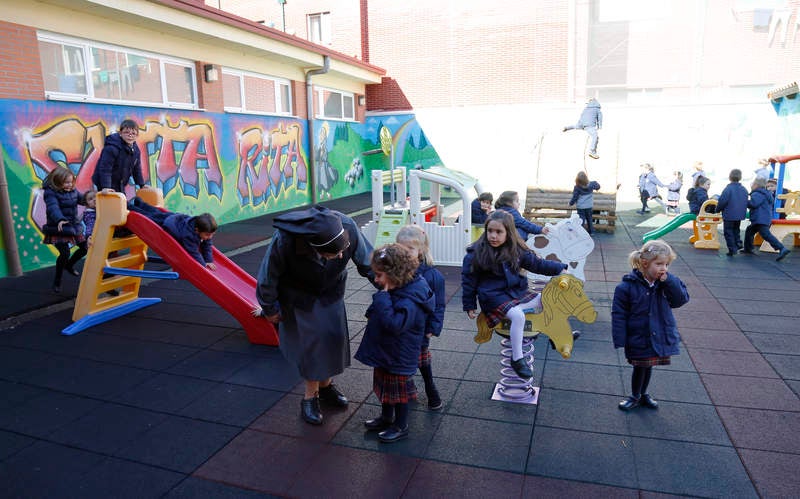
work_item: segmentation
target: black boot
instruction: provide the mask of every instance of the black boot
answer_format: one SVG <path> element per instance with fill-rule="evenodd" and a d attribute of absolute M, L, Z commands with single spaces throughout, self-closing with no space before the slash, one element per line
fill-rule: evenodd
<path fill-rule="evenodd" d="M 87 251 L 84 247 L 79 247 L 72 255 L 69 259 L 66 264 L 65 269 L 68 273 L 74 276 L 78 276 L 80 275 L 78 271 L 74 269 L 74 265 L 79 261 L 86 255 Z"/>
<path fill-rule="evenodd" d="M 321 425 L 323 422 L 323 417 L 320 410 L 319 399 L 316 395 L 309 399 L 305 399 L 301 400 L 301 416 L 307 423 L 315 425 Z"/>
<path fill-rule="evenodd" d="M 524 357 L 517 360 L 511 360 L 511 366 L 517 376 L 523 379 L 529 379 L 533 377 L 533 374 L 527 362 Z"/>
<path fill-rule="evenodd" d="M 319 399 L 324 403 L 331 406 L 340 407 L 347 407 L 348 401 L 341 391 L 338 390 L 332 382 L 331 384 L 325 387 L 320 387 L 319 392 Z"/>

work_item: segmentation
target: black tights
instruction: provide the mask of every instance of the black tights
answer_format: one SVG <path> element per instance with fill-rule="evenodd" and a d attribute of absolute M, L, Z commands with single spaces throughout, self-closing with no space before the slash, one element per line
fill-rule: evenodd
<path fill-rule="evenodd" d="M 651 378 L 652 367 L 633 366 L 633 371 L 631 385 L 632 393 L 633 397 L 638 399 L 641 395 L 647 393 L 647 389 Z"/>
<path fill-rule="evenodd" d="M 70 247 L 68 243 L 55 243 L 54 246 L 58 250 L 59 255 L 56 261 L 56 272 L 54 282 L 55 285 L 60 285 L 62 278 L 63 270 L 66 268 L 71 269 L 74 265 L 76 263 L 87 254 L 87 242 L 83 241 L 77 245 L 78 248 L 70 258 Z"/>
<path fill-rule="evenodd" d="M 406 428 L 408 424 L 408 413 L 409 411 L 407 403 L 402 403 L 394 404 L 382 403 L 382 413 L 381 418 L 385 421 L 394 421 L 394 425 L 399 428 L 402 429 Z"/>

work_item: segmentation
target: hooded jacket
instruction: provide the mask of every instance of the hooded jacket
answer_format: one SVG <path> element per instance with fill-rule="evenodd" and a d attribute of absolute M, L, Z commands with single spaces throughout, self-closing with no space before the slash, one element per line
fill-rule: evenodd
<path fill-rule="evenodd" d="M 132 175 L 136 185 L 141 187 L 145 184 L 142 173 L 139 147 L 135 141 L 130 147 L 117 132 L 106 137 L 100 158 L 92 175 L 92 182 L 101 190 L 107 188 L 113 189 L 118 192 L 123 192 L 125 186 Z"/>
<path fill-rule="evenodd" d="M 520 237 L 523 241 L 527 241 L 530 234 L 538 234 L 542 233 L 542 227 L 525 219 L 518 210 L 511 206 L 500 206 L 496 209 L 506 211 L 512 215 L 516 229 Z"/>
<path fill-rule="evenodd" d="M 356 359 L 368 366 L 382 368 L 392 374 L 410 376 L 417 371 L 421 346 L 425 331 L 426 318 L 434 311 L 435 305 L 434 295 L 427 283 L 420 275 L 416 275 L 412 281 L 404 286 L 388 291 L 379 291 L 374 294 L 372 303 L 366 311 L 367 323 L 363 338 L 355 356 Z"/>
<path fill-rule="evenodd" d="M 435 301 L 434 310 L 428 316 L 426 320 L 425 331 L 422 346 L 427 348 L 430 342 L 426 334 L 430 333 L 437 337 L 440 336 L 443 326 L 444 314 L 446 306 L 445 286 L 444 277 L 436 268 L 424 263 L 420 263 L 417 272 L 426 281 L 433 292 Z"/>
<path fill-rule="evenodd" d="M 577 204 L 576 209 L 587 209 L 593 207 L 593 190 L 600 190 L 600 184 L 595 181 L 590 181 L 588 185 L 584 187 L 584 186 L 575 185 L 569 205 Z"/>
<path fill-rule="evenodd" d="M 707 189 L 701 187 L 694 187 L 689 189 L 687 193 L 687 199 L 689 202 L 690 212 L 696 215 L 698 214 L 704 202 L 708 200 L 708 194 Z"/>
<path fill-rule="evenodd" d="M 656 281 L 651 287 L 639 270 L 632 270 L 629 274 L 625 275 L 615 289 L 611 311 L 613 344 L 615 348 L 624 348 L 627 359 L 642 359 L 654 357 L 664 357 L 678 354 L 680 337 L 671 308 L 678 308 L 690 300 L 685 284 L 676 276 L 670 273 L 665 281 Z"/>
<path fill-rule="evenodd" d="M 587 103 L 583 111 L 582 112 L 576 127 L 580 128 L 593 127 L 600 129 L 602 128 L 602 116 L 601 105 L 597 100 L 592 98 Z"/>
<path fill-rule="evenodd" d="M 761 187 L 751 191 L 750 195 L 750 199 L 746 206 L 750 209 L 750 220 L 751 224 L 771 225 L 772 221 L 772 217 L 774 204 L 774 198 L 771 192 L 765 188 Z"/>

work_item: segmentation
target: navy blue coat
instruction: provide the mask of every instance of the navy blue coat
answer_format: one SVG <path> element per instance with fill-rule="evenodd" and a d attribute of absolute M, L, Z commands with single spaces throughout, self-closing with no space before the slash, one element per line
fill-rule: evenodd
<path fill-rule="evenodd" d="M 670 273 L 665 281 L 656 281 L 652 287 L 644 278 L 639 270 L 633 270 L 622 278 L 621 282 L 615 289 L 612 307 L 612 332 L 614 348 L 625 348 L 626 359 L 640 359 L 671 356 L 679 353 L 680 335 L 671 309 L 682 306 L 690 300 L 685 284 L 676 276 Z"/>
<path fill-rule="evenodd" d="M 708 200 L 708 193 L 706 189 L 702 187 L 695 187 L 688 190 L 687 195 L 687 199 L 689 202 L 690 212 L 694 214 L 698 214 L 701 208 L 703 203 Z"/>
<path fill-rule="evenodd" d="M 723 190 L 718 199 L 718 203 L 716 209 L 717 213 L 721 213 L 723 220 L 740 221 L 746 218 L 748 199 L 748 194 L 746 188 L 738 182 L 730 182 Z"/>
<path fill-rule="evenodd" d="M 78 216 L 78 204 L 81 197 L 77 190 L 65 191 L 53 189 L 50 185 L 45 185 L 42 190 L 46 208 L 47 225 L 55 226 L 62 221 L 66 221 L 71 224 L 76 225 L 80 224 L 80 219 Z"/>
<path fill-rule="evenodd" d="M 135 141 L 130 147 L 117 132 L 106 137 L 100 158 L 92 175 L 92 181 L 99 190 L 109 188 L 122 193 L 132 175 L 136 185 L 140 187 L 144 186 L 139 147 Z"/>
<path fill-rule="evenodd" d="M 520 213 L 519 211 L 511 206 L 501 206 L 496 209 L 506 211 L 511 214 L 514 220 L 514 223 L 519 235 L 523 241 L 527 241 L 529 234 L 540 234 L 542 231 L 542 227 L 525 219 Z"/>
<path fill-rule="evenodd" d="M 421 346 L 425 331 L 426 318 L 433 312 L 435 305 L 434 293 L 423 278 L 418 275 L 405 286 L 388 291 L 379 291 L 374 294 L 372 303 L 366 313 L 367 323 L 363 338 L 355 356 L 357 360 L 369 366 L 382 368 L 392 374 L 411 376 L 417 371 Z"/>
<path fill-rule="evenodd" d="M 430 341 L 426 334 L 430 333 L 438 337 L 441 333 L 446 305 L 445 284 L 443 275 L 435 268 L 424 263 L 421 263 L 417 270 L 417 274 L 423 277 L 433 292 L 435 300 L 435 304 L 433 312 L 429 314 L 426 321 L 425 330 L 426 337 L 423 338 L 422 347 L 428 348 Z"/>
<path fill-rule="evenodd" d="M 471 224 L 485 224 L 488 215 L 481 207 L 481 201 L 477 198 L 472 201 L 471 206 Z"/>
<path fill-rule="evenodd" d="M 202 265 L 213 262 L 213 244 L 211 239 L 202 241 L 196 229 L 195 218 L 188 215 L 177 213 L 172 213 L 166 217 L 163 223 L 163 227 L 173 238 L 177 240 L 190 256 Z"/>
<path fill-rule="evenodd" d="M 750 194 L 750 199 L 746 206 L 750 209 L 750 220 L 751 224 L 757 224 L 770 225 L 773 219 L 774 197 L 772 193 L 765 188 L 761 187 L 753 190 Z"/>
<path fill-rule="evenodd" d="M 478 310 L 477 303 L 480 303 L 480 310 L 487 312 L 493 310 L 509 300 L 522 298 L 528 291 L 528 281 L 526 273 L 513 271 L 508 263 L 503 263 L 502 269 L 473 272 L 472 265 L 474 258 L 474 244 L 467 248 L 462 267 L 462 305 L 464 311 Z M 531 250 L 522 254 L 520 261 L 520 268 L 540 275 L 557 275 L 567 268 L 567 264 L 542 259 L 535 255 Z"/>

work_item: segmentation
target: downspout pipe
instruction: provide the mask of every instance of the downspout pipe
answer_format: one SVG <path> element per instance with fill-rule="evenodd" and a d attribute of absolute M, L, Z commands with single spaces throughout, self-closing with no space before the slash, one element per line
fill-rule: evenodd
<path fill-rule="evenodd" d="M 309 146 L 309 165 L 308 180 L 310 185 L 311 199 L 311 205 L 316 204 L 318 199 L 317 186 L 317 178 L 316 163 L 315 146 L 313 133 L 314 127 L 314 102 L 312 76 L 328 73 L 330 66 L 330 57 L 324 54 L 322 68 L 313 69 L 306 72 L 305 76 L 307 104 L 307 134 Z"/>
<path fill-rule="evenodd" d="M 13 216 L 11 210 L 10 198 L 6 174 L 4 164 L 2 147 L 0 147 L 0 226 L 2 226 L 2 237 L 5 244 L 5 248 L 7 257 L 7 268 L 9 276 L 17 277 L 22 275 L 22 270 L 14 227 Z"/>

